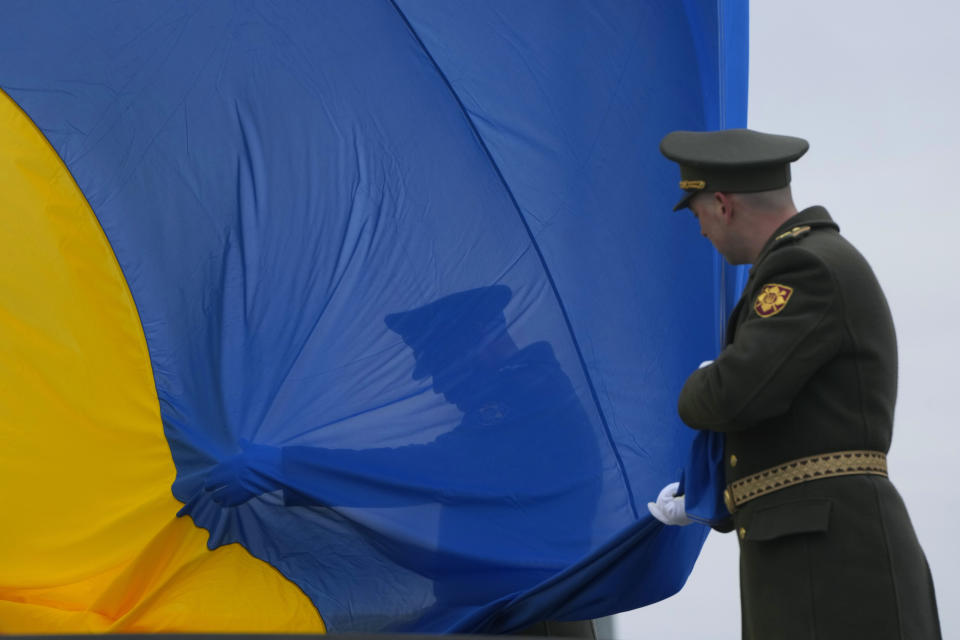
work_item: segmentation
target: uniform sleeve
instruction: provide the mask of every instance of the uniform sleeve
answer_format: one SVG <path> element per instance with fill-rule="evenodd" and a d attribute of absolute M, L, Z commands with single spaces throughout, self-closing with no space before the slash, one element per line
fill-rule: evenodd
<path fill-rule="evenodd" d="M 836 355 L 842 342 L 841 299 L 835 280 L 820 258 L 799 246 L 789 246 L 774 251 L 759 267 L 745 303 L 745 319 L 738 325 L 733 342 L 727 346 L 712 365 L 696 371 L 686 381 L 679 398 L 679 413 L 684 422 L 691 427 L 724 432 L 748 429 L 769 418 L 786 413 L 798 393 L 817 370 Z M 782 307 L 775 295 L 759 303 L 758 298 L 771 285 L 777 285 L 781 296 L 790 290 Z"/>

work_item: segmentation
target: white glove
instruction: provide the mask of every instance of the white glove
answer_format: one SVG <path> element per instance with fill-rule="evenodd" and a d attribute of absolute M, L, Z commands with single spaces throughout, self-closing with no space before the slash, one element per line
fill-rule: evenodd
<path fill-rule="evenodd" d="M 656 502 L 648 502 L 647 505 L 650 512 L 655 518 L 664 524 L 669 525 L 684 526 L 692 523 L 693 521 L 685 515 L 685 499 L 683 496 L 677 497 L 676 493 L 679 488 L 679 482 L 673 482 L 663 488 L 657 498 Z"/>
<path fill-rule="evenodd" d="M 714 360 L 706 360 L 708 361 L 703 361 L 698 367 L 698 369 L 701 369 L 712 364 L 713 364 Z"/>

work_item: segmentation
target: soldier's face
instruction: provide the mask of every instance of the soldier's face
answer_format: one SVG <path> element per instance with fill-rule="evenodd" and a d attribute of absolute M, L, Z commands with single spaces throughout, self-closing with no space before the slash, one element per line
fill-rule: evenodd
<path fill-rule="evenodd" d="M 743 257 L 743 235 L 733 223 L 732 210 L 732 204 L 728 196 L 720 194 L 702 193 L 691 200 L 689 207 L 700 224 L 701 232 L 704 237 L 708 238 L 718 252 L 731 264 L 745 264 L 748 260 Z"/>
<path fill-rule="evenodd" d="M 723 245 L 726 230 L 719 204 L 712 198 L 712 194 L 705 193 L 696 195 L 688 206 L 700 224 L 701 234 L 709 240 L 719 252 L 723 254 Z"/>

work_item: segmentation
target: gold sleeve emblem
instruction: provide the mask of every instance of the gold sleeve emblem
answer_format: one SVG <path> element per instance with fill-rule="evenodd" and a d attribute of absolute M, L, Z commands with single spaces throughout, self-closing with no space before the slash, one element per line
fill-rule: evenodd
<path fill-rule="evenodd" d="M 775 315 L 784 309 L 792 295 L 794 290 L 790 287 L 778 284 L 765 284 L 755 301 L 754 308 L 758 316 L 766 318 Z"/>

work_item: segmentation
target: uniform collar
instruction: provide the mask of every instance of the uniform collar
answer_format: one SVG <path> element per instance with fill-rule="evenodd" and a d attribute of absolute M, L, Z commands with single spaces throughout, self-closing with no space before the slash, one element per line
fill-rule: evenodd
<path fill-rule="evenodd" d="M 834 221 L 826 209 L 821 206 L 812 206 L 792 216 L 773 232 L 762 249 L 750 271 L 751 275 L 758 264 L 774 249 L 790 239 L 796 237 L 796 231 L 804 232 L 819 228 L 831 228 L 839 232 L 839 227 Z"/>

